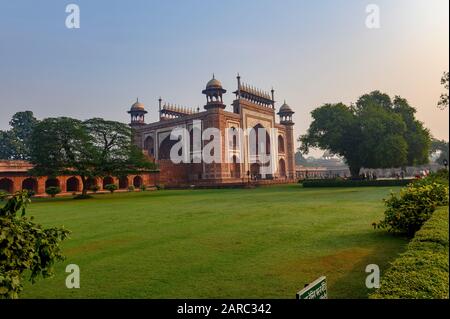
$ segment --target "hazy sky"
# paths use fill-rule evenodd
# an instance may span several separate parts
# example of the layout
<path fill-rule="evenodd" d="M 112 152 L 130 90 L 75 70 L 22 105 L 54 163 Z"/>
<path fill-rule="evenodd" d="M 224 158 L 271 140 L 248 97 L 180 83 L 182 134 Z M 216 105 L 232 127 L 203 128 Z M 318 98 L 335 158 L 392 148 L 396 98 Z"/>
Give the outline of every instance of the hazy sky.
<path fill-rule="evenodd" d="M 440 111 L 435 107 L 441 92 L 440 77 L 449 67 L 449 0 L 386 0 L 382 1 L 348 0 L 320 1 L 302 0 L 213 0 L 143 1 L 83 0 L 74 1 L 46 0 L 36 1 L 0 0 L 0 129 L 6 129 L 11 116 L 17 111 L 32 110 L 37 117 L 70 116 L 83 119 L 99 117 L 129 122 L 127 110 L 138 96 L 148 109 L 147 122 L 157 119 L 157 99 L 160 95 L 169 102 L 194 107 L 205 105 L 205 97 L 200 93 L 214 72 L 228 91 L 225 100 L 229 106 L 233 97 L 231 93 L 236 87 L 236 73 L 240 73 L 243 81 L 267 90 L 274 86 L 278 108 L 285 98 L 295 111 L 296 134 L 304 134 L 311 120 L 310 111 L 326 102 L 353 102 L 361 95 L 376 89 L 407 98 L 418 110 L 417 116 L 431 131 L 435 137 L 448 140 L 448 111 Z M 67 29 L 65 8 L 68 3 L 78 4 L 81 10 L 81 29 Z M 379 4 L 381 29 L 368 29 L 365 24 L 367 4 Z"/>

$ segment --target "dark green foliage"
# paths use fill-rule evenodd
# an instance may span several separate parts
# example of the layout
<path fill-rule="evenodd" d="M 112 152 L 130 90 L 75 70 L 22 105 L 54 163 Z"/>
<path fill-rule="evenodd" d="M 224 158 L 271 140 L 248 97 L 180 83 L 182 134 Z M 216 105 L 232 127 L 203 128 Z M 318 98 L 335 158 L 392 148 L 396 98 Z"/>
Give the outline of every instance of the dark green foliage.
<path fill-rule="evenodd" d="M 68 235 L 69 231 L 62 228 L 53 228 L 43 229 L 41 225 L 34 223 L 31 218 L 25 217 L 26 207 L 30 202 L 28 192 L 22 192 L 9 197 L 4 207 L 0 209 L 0 298 L 18 298 L 20 291 L 22 291 L 22 283 L 25 271 L 30 271 L 30 280 L 34 283 L 39 276 L 46 278 L 53 274 L 53 264 L 58 260 L 63 259 L 59 245 Z"/>
<path fill-rule="evenodd" d="M 441 94 L 440 99 L 438 103 L 438 107 L 443 110 L 444 109 L 448 108 L 449 104 L 449 92 L 448 94 L 449 88 L 449 72 L 447 71 L 446 73 L 445 71 L 441 79 L 441 83 L 446 91 L 446 92 Z"/>
<path fill-rule="evenodd" d="M 32 138 L 31 161 L 35 166 L 32 172 L 35 175 L 50 175 L 54 176 L 67 174 L 80 176 L 83 186 L 82 195 L 86 195 L 89 187 L 89 178 L 108 176 L 119 176 L 150 171 L 155 169 L 155 164 L 148 161 L 143 154 L 132 142 L 132 132 L 130 127 L 122 123 L 95 118 L 84 122 L 77 120 L 63 117 L 46 119 L 39 123 L 33 131 Z"/>
<path fill-rule="evenodd" d="M 62 192 L 61 191 L 60 187 L 54 186 L 50 187 L 48 187 L 45 191 L 46 193 L 52 197 L 54 197 L 58 194 Z"/>
<path fill-rule="evenodd" d="M 431 144 L 431 148 L 430 152 L 432 153 L 439 152 L 439 156 L 436 160 L 437 164 L 444 165 L 445 160 L 449 161 L 450 160 L 449 155 L 449 142 L 442 140 L 433 139 Z"/>
<path fill-rule="evenodd" d="M 378 91 L 374 91 L 359 98 L 356 105 L 348 106 L 342 103 L 332 104 L 326 104 L 316 109 L 311 113 L 313 120 L 306 134 L 299 138 L 301 145 L 300 150 L 305 154 L 309 153 L 309 148 L 315 147 L 327 150 L 345 159 L 353 176 L 358 176 L 361 168 L 381 168 L 400 167 L 410 165 L 418 165 L 427 163 L 431 137 L 429 131 L 423 127 L 422 123 L 415 119 L 415 109 L 404 99 L 396 96 L 393 102 L 389 96 Z"/>
<path fill-rule="evenodd" d="M 140 190 L 142 191 L 146 191 L 147 190 L 147 186 L 143 184 L 143 185 L 140 186 Z"/>
<path fill-rule="evenodd" d="M 449 184 L 449 171 L 445 169 L 442 169 L 434 173 L 432 173 L 425 178 L 418 180 L 414 181 L 414 185 L 418 186 L 423 185 L 428 185 L 434 183 L 438 183 L 443 184 L 448 186 Z"/>
<path fill-rule="evenodd" d="M 375 186 L 385 187 L 390 186 L 405 186 L 411 182 L 410 180 L 355 180 L 333 179 L 324 179 L 322 180 L 306 180 L 298 182 L 304 186 L 308 188 L 315 187 L 354 187 Z"/>
<path fill-rule="evenodd" d="M 7 131 L 0 131 L 0 159 L 13 160 L 28 160 L 30 157 L 30 137 L 35 126 L 38 122 L 31 111 L 26 111 L 14 114 L 10 122 L 11 129 Z"/>
<path fill-rule="evenodd" d="M 440 208 L 433 215 L 416 234 L 414 238 L 409 244 L 406 252 L 393 262 L 389 270 L 382 276 L 380 289 L 369 296 L 373 299 L 449 299 L 449 254 L 448 209 Z"/>
<path fill-rule="evenodd" d="M 108 184 L 107 186 L 106 184 L 104 188 L 109 191 L 111 192 L 109 193 L 114 193 L 118 188 L 118 186 L 114 184 Z"/>
<path fill-rule="evenodd" d="M 448 205 L 448 186 L 435 182 L 431 182 L 426 184 L 411 184 L 401 190 L 399 194 L 392 193 L 389 198 L 384 200 L 386 205 L 385 218 L 376 226 L 380 228 L 386 228 L 390 231 L 407 234 L 409 236 L 413 236 L 431 216 L 438 206 Z"/>
<path fill-rule="evenodd" d="M 128 186 L 128 191 L 131 192 L 135 191 L 135 187 L 133 185 L 129 185 L 131 186 Z"/>

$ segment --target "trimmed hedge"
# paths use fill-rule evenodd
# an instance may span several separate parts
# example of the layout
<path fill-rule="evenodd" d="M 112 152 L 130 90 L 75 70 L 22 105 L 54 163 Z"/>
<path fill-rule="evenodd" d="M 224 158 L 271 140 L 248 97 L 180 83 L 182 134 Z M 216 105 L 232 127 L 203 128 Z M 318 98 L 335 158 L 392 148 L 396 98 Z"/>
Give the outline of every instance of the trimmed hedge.
<path fill-rule="evenodd" d="M 368 297 L 372 299 L 449 299 L 449 238 L 448 225 L 449 221 L 448 208 L 440 208 L 434 212 L 432 216 L 416 234 L 412 241 L 409 243 L 405 253 L 401 254 L 399 258 L 394 261 L 381 279 L 380 288 Z"/>
<path fill-rule="evenodd" d="M 398 179 L 392 180 L 353 180 L 325 179 L 323 180 L 306 180 L 299 182 L 305 187 L 356 187 L 379 186 L 405 186 L 412 182 L 409 180 L 396 180 Z"/>

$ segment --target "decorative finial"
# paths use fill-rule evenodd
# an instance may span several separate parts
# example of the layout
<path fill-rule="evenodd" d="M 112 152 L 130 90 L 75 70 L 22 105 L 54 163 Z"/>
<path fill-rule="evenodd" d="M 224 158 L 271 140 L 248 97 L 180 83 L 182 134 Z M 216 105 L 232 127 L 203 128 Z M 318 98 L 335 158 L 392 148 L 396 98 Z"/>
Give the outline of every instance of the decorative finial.
<path fill-rule="evenodd" d="M 215 74 L 213 72 L 213 79 L 215 79 Z"/>

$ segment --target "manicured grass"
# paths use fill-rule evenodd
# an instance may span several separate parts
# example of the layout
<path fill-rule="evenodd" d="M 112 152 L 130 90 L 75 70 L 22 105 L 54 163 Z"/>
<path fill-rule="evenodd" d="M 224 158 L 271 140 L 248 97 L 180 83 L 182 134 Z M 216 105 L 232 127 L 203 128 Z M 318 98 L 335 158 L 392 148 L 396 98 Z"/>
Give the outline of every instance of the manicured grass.
<path fill-rule="evenodd" d="M 295 293 L 308 283 L 323 275 L 327 275 L 330 298 L 366 298 L 369 292 L 365 287 L 365 267 L 369 264 L 378 264 L 383 272 L 404 248 L 407 240 L 372 228 L 371 223 L 383 217 L 383 200 L 392 188 L 377 187 L 304 189 L 296 185 L 252 189 L 192 190 L 162 191 L 98 195 L 89 200 L 56 199 L 35 200 L 27 212 L 45 226 L 64 226 L 72 231 L 71 238 L 62 246 L 68 260 L 57 264 L 55 277 L 32 284 L 27 283 L 21 298 L 295 298 Z M 69 290 L 65 286 L 65 266 L 71 263 L 79 264 L 81 271 L 81 288 Z"/>

